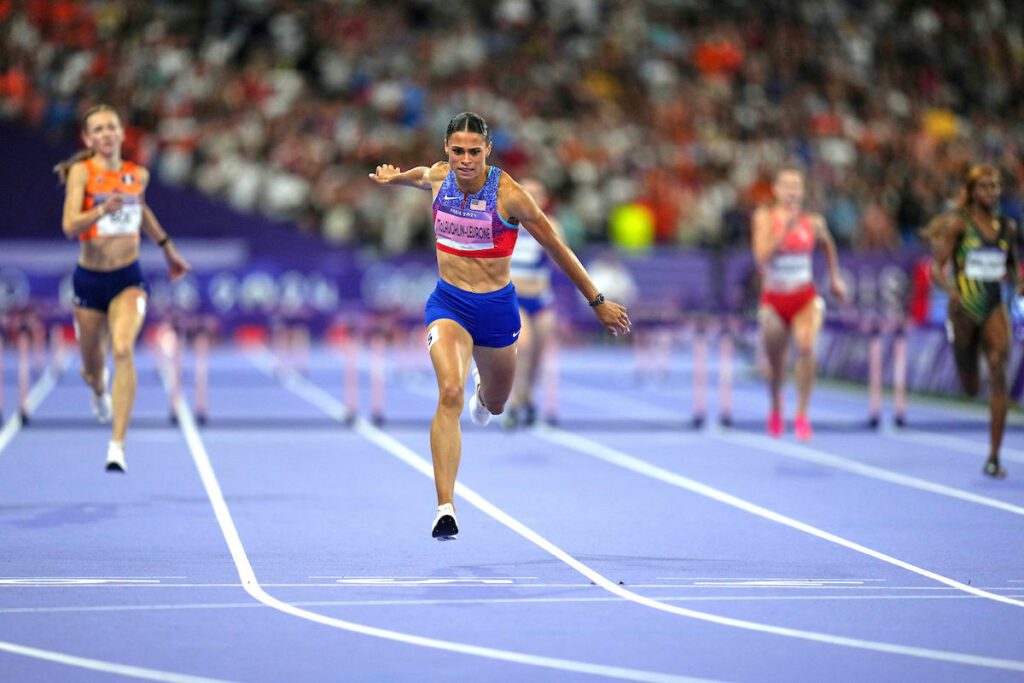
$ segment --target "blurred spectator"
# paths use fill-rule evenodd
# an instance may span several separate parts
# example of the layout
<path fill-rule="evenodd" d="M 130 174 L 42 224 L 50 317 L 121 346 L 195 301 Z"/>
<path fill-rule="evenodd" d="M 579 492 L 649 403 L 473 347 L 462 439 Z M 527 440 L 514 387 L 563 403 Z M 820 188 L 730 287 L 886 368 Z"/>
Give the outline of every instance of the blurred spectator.
<path fill-rule="evenodd" d="M 101 100 L 124 112 L 133 134 L 125 144 L 165 182 L 192 185 L 241 209 L 289 219 L 340 244 L 358 242 L 394 252 L 426 244 L 423 220 L 363 181 L 366 173 L 383 158 L 411 163 L 442 156 L 436 132 L 457 111 L 478 110 L 494 124 L 495 162 L 521 174 L 526 168 L 549 185 L 571 240 L 608 241 L 609 217 L 616 206 L 642 203 L 653 212 L 656 243 L 725 246 L 750 238 L 744 224 L 755 204 L 768 199 L 766 180 L 779 165 L 797 162 L 808 168 L 808 198 L 825 212 L 840 243 L 864 249 L 894 249 L 953 193 L 965 163 L 987 161 L 1003 169 L 1008 189 L 1024 181 L 1024 4 L 1000 0 L 963 4 L 928 1 L 766 0 L 760 3 L 668 2 L 656 0 L 502 0 L 495 2 L 232 0 L 138 3 L 121 0 L 0 2 L 0 114 L 65 138 L 75 135 L 79 111 Z M 1005 210 L 1020 213 L 1019 195 L 1013 194 Z"/>

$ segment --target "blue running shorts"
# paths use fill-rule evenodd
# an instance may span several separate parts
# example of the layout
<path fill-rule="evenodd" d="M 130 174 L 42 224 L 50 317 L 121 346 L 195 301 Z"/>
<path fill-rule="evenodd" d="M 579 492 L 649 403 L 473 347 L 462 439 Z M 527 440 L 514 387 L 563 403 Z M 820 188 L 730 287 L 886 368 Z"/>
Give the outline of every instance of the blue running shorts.
<path fill-rule="evenodd" d="M 483 293 L 468 292 L 439 279 L 436 288 L 427 300 L 425 312 L 425 321 L 427 328 L 438 319 L 452 319 L 469 332 L 476 346 L 503 348 L 516 342 L 521 325 L 518 301 L 514 286 L 510 283 L 498 291 Z"/>
<path fill-rule="evenodd" d="M 146 283 L 137 261 L 125 267 L 111 271 L 94 271 L 78 265 L 73 273 L 74 306 L 93 309 L 103 312 L 107 312 L 111 301 L 124 290 L 130 287 L 137 287 L 147 290 Z"/>

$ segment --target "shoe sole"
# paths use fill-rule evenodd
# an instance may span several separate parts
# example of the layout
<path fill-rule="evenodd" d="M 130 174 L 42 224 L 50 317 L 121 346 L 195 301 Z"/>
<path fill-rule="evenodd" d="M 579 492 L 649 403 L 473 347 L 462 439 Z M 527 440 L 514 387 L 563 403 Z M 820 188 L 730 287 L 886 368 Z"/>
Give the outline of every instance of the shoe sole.
<path fill-rule="evenodd" d="M 114 472 L 125 473 L 125 468 L 118 463 L 114 462 L 110 462 L 106 464 L 105 469 L 108 472 Z"/>
<path fill-rule="evenodd" d="M 455 519 L 450 515 L 443 515 L 436 523 L 432 531 L 432 537 L 442 539 L 455 537 L 459 532 Z"/>

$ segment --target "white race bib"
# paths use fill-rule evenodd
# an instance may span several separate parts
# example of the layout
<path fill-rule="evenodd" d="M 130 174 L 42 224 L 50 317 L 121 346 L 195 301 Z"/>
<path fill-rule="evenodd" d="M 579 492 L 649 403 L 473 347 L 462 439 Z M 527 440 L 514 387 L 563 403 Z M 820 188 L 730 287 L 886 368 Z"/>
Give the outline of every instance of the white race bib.
<path fill-rule="evenodd" d="M 808 252 L 790 253 L 775 254 L 768 265 L 766 275 L 766 284 L 769 289 L 776 290 L 792 290 L 808 284 L 813 281 L 812 255 Z"/>
<path fill-rule="evenodd" d="M 124 205 L 118 211 L 103 216 L 97 223 L 97 234 L 101 236 L 107 236 L 137 234 L 140 230 L 142 219 L 142 205 L 134 197 L 126 197 Z"/>
<path fill-rule="evenodd" d="M 1007 254 L 1001 250 L 993 248 L 984 248 L 970 251 L 967 254 L 964 269 L 964 274 L 968 279 L 989 282 L 999 282 L 1003 280 L 1006 274 L 1006 268 Z"/>

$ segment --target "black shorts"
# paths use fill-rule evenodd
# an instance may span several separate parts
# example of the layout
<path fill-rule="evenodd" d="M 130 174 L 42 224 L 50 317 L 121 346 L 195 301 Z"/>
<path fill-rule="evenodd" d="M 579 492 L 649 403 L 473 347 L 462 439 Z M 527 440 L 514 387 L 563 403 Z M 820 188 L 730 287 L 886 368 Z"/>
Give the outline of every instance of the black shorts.
<path fill-rule="evenodd" d="M 73 274 L 74 305 L 80 307 L 107 312 L 111 301 L 124 290 L 130 287 L 138 287 L 146 291 L 147 287 L 137 260 L 129 265 L 113 271 L 94 271 L 78 265 Z"/>

